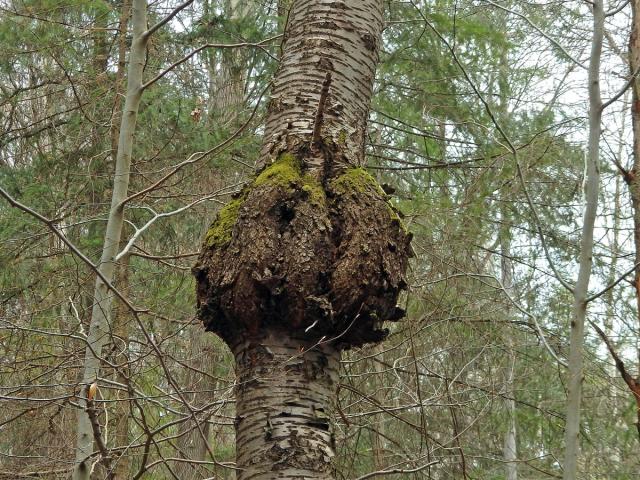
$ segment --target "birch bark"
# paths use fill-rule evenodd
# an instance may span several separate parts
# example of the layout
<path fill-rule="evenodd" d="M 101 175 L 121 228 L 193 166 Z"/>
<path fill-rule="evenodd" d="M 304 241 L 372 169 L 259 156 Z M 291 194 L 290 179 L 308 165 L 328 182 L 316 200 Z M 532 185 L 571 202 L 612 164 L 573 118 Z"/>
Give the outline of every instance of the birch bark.
<path fill-rule="evenodd" d="M 276 74 L 267 113 L 263 146 L 258 162 L 262 172 L 219 214 L 210 229 L 194 272 L 197 278 L 199 315 L 209 330 L 214 331 L 228 344 L 236 357 L 236 455 L 237 479 L 334 479 L 331 460 L 334 455 L 331 414 L 337 387 L 337 370 L 342 348 L 383 340 L 387 332 L 381 328 L 383 319 L 399 319 L 403 313 L 396 306 L 399 291 L 404 287 L 410 237 L 401 227 L 399 217 L 374 179 L 363 170 L 365 132 L 383 24 L 383 0 L 296 0 L 290 8 L 280 64 Z"/>
<path fill-rule="evenodd" d="M 232 347 L 236 360 L 237 389 L 236 394 L 236 432 L 237 466 L 242 469 L 237 475 L 237 480 L 308 479 L 330 480 L 334 478 L 331 461 L 334 456 L 334 439 L 330 420 L 338 382 L 339 350 L 330 345 L 321 345 L 293 337 L 287 332 L 269 331 L 260 342 L 242 341 Z"/>
<path fill-rule="evenodd" d="M 267 164 L 283 152 L 302 153 L 312 141 L 326 85 L 327 74 L 331 74 L 330 101 L 322 113 L 322 142 L 336 146 L 338 150 L 332 157 L 344 166 L 358 166 L 364 164 L 364 138 L 377 59 L 377 49 L 383 26 L 383 2 L 376 0 L 355 1 L 299 0 L 292 4 L 281 60 L 274 82 L 266 122 L 262 158 Z M 250 479 L 301 478 L 334 479 L 331 467 L 334 443 L 329 420 L 337 386 L 337 371 L 340 355 L 338 349 L 331 345 L 313 346 L 282 331 L 279 335 L 270 333 L 259 344 L 241 343 L 234 348 L 239 388 L 237 394 L 237 466 L 244 469 L 237 480 Z M 324 176 L 337 165 L 327 165 L 328 157 L 320 152 L 304 152 L 303 161 L 316 176 Z"/>
<path fill-rule="evenodd" d="M 274 82 L 266 121 L 262 159 L 273 159 L 279 152 L 288 151 L 293 153 L 308 143 L 313 132 L 323 83 L 327 73 L 331 73 L 331 100 L 324 113 L 322 135 L 326 143 L 332 141 L 341 147 L 339 162 L 343 165 L 360 166 L 364 164 L 364 138 L 375 71 L 378 58 L 378 47 L 383 25 L 383 6 L 381 1 L 375 0 L 353 1 L 299 0 L 294 2 L 290 10 L 283 54 Z M 309 164 L 321 168 L 323 158 L 306 158 Z"/>

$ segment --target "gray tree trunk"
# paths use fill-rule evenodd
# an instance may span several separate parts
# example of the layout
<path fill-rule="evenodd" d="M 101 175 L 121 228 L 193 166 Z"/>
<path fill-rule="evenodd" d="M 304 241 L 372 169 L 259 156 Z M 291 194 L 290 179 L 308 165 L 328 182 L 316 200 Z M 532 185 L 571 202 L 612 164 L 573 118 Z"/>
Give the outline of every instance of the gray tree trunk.
<path fill-rule="evenodd" d="M 224 123 L 237 128 L 239 114 L 244 105 L 245 77 L 245 56 L 241 49 L 235 51 L 207 52 L 207 59 L 210 89 L 209 110 L 215 113 L 215 121 Z M 201 409 L 211 401 L 211 391 L 215 391 L 217 384 L 214 378 L 219 367 L 215 352 L 211 352 L 211 342 L 200 329 L 191 328 L 189 334 L 189 357 L 195 370 L 188 370 L 185 381 L 187 389 L 193 392 L 188 398 L 195 409 Z M 178 444 L 179 450 L 186 460 L 207 461 L 212 462 L 207 445 L 211 430 L 206 413 L 181 423 Z M 186 461 L 178 463 L 175 468 L 176 473 L 181 480 L 195 480 L 211 476 L 212 465 Z M 224 3 L 224 15 L 233 20 L 241 20 L 247 11 L 248 1 L 232 0 Z M 206 1 L 203 6 L 205 16 L 209 15 L 212 9 L 210 2 Z M 184 414 L 190 414 L 189 409 L 184 408 Z M 199 374 L 206 371 L 206 375 Z"/>
<path fill-rule="evenodd" d="M 597 211 L 600 170 L 599 163 L 599 148 L 601 129 L 602 105 L 599 82 L 600 65 L 604 31 L 604 23 L 605 17 L 602 0 L 593 0 L 593 34 L 588 76 L 589 108 L 589 128 L 584 187 L 585 205 L 580 246 L 578 278 L 574 287 L 574 299 L 571 322 L 570 347 L 568 366 L 568 389 L 566 423 L 564 440 L 565 446 L 563 480 L 576 480 L 578 473 L 579 442 L 583 368 L 584 325 L 586 316 L 588 287 L 593 260 L 594 227 Z"/>
<path fill-rule="evenodd" d="M 505 434 L 503 448 L 503 458 L 505 462 L 505 480 L 517 480 L 518 476 L 517 461 L 517 440 L 516 417 L 516 409 L 514 381 L 514 374 L 516 359 L 514 340 L 512 337 L 512 332 L 507 331 L 505 336 L 505 343 L 507 348 L 509 364 L 505 380 L 505 393 L 507 397 L 505 401 L 507 414 L 507 430 Z M 508 227 L 510 220 L 509 216 L 505 212 L 506 208 L 503 208 L 501 218 L 503 225 L 501 239 L 501 281 L 504 288 L 510 296 L 513 292 L 513 268 L 511 260 L 510 241 Z M 513 310 L 510 306 L 506 308 L 507 317 L 510 321 Z"/>
<path fill-rule="evenodd" d="M 399 291 L 404 287 L 410 237 L 401 227 L 399 218 L 375 180 L 359 166 L 364 164 L 364 140 L 383 23 L 383 0 L 296 0 L 290 10 L 282 57 L 274 81 L 267 113 L 263 146 L 258 163 L 263 167 L 261 173 L 220 213 L 210 229 L 194 272 L 198 285 L 199 315 L 209 330 L 214 331 L 228 344 L 236 357 L 236 452 L 237 479 L 331 479 L 334 450 L 331 416 L 338 381 L 337 374 L 341 348 L 383 340 L 382 319 L 399 319 L 403 313 L 396 306 Z"/>
<path fill-rule="evenodd" d="M 226 51 L 220 51 L 219 74 L 216 74 L 214 81 L 217 87 L 216 91 L 211 100 L 212 106 L 219 115 L 224 123 L 236 124 L 236 120 L 241 109 L 244 103 L 245 83 L 246 72 L 245 71 L 245 55 L 241 49 L 236 50 Z M 225 9 L 225 15 L 232 20 L 239 21 L 245 16 L 249 6 L 247 1 L 230 0 Z"/>
<path fill-rule="evenodd" d="M 211 339 L 205 336 L 201 327 L 189 329 L 190 364 L 194 368 L 188 370 L 185 381 L 186 388 L 190 393 L 185 393 L 185 398 L 189 401 L 192 408 L 197 411 L 205 409 L 203 413 L 187 420 L 180 425 L 180 436 L 178 440 L 178 446 L 181 454 L 186 460 L 207 461 L 212 461 L 208 453 L 207 443 L 210 433 L 210 426 L 205 408 L 212 398 L 212 391 L 216 390 L 216 382 L 213 377 L 218 363 L 216 354 L 213 352 Z M 207 466 L 199 463 L 191 463 L 187 461 L 178 463 L 175 468 L 176 473 L 181 480 L 195 480 L 211 476 L 211 465 Z M 189 410 L 185 408 L 183 413 L 188 414 Z M 207 372 L 204 376 L 199 372 Z"/>
<path fill-rule="evenodd" d="M 126 100 L 121 120 L 111 207 L 108 218 L 99 269 L 100 273 L 111 282 L 114 277 L 115 265 L 114 259 L 119 249 L 124 219 L 124 207 L 123 202 L 126 198 L 128 190 L 133 138 L 142 91 L 143 69 L 145 58 L 147 39 L 144 35 L 147 23 L 146 0 L 134 0 L 132 7 L 133 36 L 128 68 Z M 84 361 L 82 383 L 82 389 L 79 396 L 75 465 L 73 475 L 73 480 L 86 480 L 90 478 L 94 439 L 90 421 L 85 410 L 86 387 L 99 378 L 101 356 L 103 348 L 109 338 L 109 319 L 112 295 L 107 285 L 97 276 L 94 293 L 94 300 Z"/>

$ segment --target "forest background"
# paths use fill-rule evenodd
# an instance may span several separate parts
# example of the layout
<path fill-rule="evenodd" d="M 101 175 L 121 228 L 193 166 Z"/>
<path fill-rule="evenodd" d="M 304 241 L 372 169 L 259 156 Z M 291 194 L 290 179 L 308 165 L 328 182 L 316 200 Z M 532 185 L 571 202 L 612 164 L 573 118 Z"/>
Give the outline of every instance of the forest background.
<path fill-rule="evenodd" d="M 338 478 L 523 479 L 562 478 L 572 329 L 575 285 L 585 252 L 584 217 L 589 164 L 600 171 L 586 326 L 577 479 L 632 479 L 637 475 L 640 332 L 637 271 L 640 223 L 636 217 L 640 188 L 635 183 L 637 46 L 632 35 L 637 1 L 604 4 L 602 63 L 597 67 L 604 105 L 599 149 L 588 148 L 589 102 L 595 98 L 587 80 L 594 71 L 594 2 L 385 1 L 386 19 L 367 138 L 368 169 L 380 183 L 393 186 L 392 200 L 414 238 L 408 292 L 401 299 L 408 318 L 388 326 L 391 336 L 382 344 L 344 353 L 335 422 Z M 253 175 L 261 140 L 264 112 L 286 22 L 288 1 L 162 1 L 148 5 L 149 25 L 157 25 L 144 46 L 144 81 L 131 157 L 131 175 L 113 284 L 121 295 L 105 315 L 107 326 L 96 383 L 94 416 L 101 439 L 92 458 L 95 478 L 233 478 L 234 447 L 233 359 L 224 344 L 198 324 L 191 268 L 215 212 Z M 0 478 L 68 478 L 74 467 L 79 398 L 86 392 L 86 345 L 96 299 L 94 288 L 112 197 L 129 56 L 133 50 L 130 1 L 46 0 L 1 0 L 0 13 L 0 367 Z"/>

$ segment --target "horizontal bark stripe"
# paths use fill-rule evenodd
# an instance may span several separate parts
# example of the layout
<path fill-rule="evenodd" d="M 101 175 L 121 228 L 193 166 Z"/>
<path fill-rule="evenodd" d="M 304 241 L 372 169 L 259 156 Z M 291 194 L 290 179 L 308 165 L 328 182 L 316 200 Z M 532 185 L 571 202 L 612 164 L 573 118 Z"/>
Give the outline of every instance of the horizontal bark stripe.
<path fill-rule="evenodd" d="M 241 341 L 232 347 L 236 360 L 236 373 L 238 380 L 236 388 L 236 438 L 237 466 L 242 469 L 237 476 L 237 480 L 260 479 L 291 479 L 296 478 L 333 479 L 331 463 L 334 453 L 330 417 L 338 383 L 339 351 L 330 345 L 312 345 L 308 341 L 290 337 L 287 332 L 266 332 L 263 337 Z"/>

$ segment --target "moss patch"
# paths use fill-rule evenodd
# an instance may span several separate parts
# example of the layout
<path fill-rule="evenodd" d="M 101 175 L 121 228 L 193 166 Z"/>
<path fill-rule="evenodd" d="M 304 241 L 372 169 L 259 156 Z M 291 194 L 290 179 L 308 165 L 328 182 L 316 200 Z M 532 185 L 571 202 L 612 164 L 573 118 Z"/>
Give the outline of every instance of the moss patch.
<path fill-rule="evenodd" d="M 387 205 L 387 209 L 389 213 L 392 222 L 397 223 L 402 230 L 405 235 L 409 233 L 409 229 L 405 223 L 401 218 L 398 212 L 398 210 L 389 203 Z"/>
<path fill-rule="evenodd" d="M 231 201 L 219 211 L 214 222 L 211 225 L 205 237 L 205 245 L 208 247 L 221 247 L 227 244 L 231 241 L 233 229 L 237 219 L 239 211 L 245 199 L 245 194 L 239 198 Z"/>
<path fill-rule="evenodd" d="M 331 184 L 332 188 L 339 194 L 345 194 L 353 192 L 365 193 L 368 189 L 372 189 L 384 197 L 385 193 L 375 179 L 362 167 L 348 169 L 341 175 L 332 181 Z"/>
<path fill-rule="evenodd" d="M 300 161 L 294 156 L 288 153 L 284 153 L 275 162 L 260 173 L 253 183 L 251 187 L 258 187 L 266 184 L 279 186 L 285 189 L 300 189 L 306 193 L 310 201 L 315 205 L 321 205 L 325 203 L 326 199 L 325 193 L 321 185 L 315 178 L 310 175 L 302 173 Z"/>
<path fill-rule="evenodd" d="M 285 153 L 280 156 L 273 164 L 263 170 L 254 181 L 252 186 L 256 187 L 267 184 L 277 185 L 285 188 L 289 188 L 298 183 L 301 177 L 301 169 L 299 160 L 291 154 Z"/>
<path fill-rule="evenodd" d="M 310 175 L 303 175 L 301 179 L 302 181 L 302 190 L 307 193 L 309 199 L 312 204 L 318 206 L 326 204 L 326 195 L 324 190 L 321 184 L 314 178 Z"/>
<path fill-rule="evenodd" d="M 344 145 L 346 144 L 347 134 L 347 133 L 345 129 L 341 129 L 339 133 L 338 138 L 339 145 L 343 146 Z"/>
<path fill-rule="evenodd" d="M 250 185 L 245 188 L 240 197 L 230 202 L 219 211 L 214 221 L 207 232 L 205 239 L 205 246 L 218 248 L 226 246 L 231 240 L 233 231 L 240 209 L 250 192 L 256 188 L 267 185 L 277 186 L 289 191 L 303 190 L 312 204 L 317 206 L 324 205 L 326 201 L 326 196 L 321 184 L 313 176 L 302 173 L 300 161 L 293 155 L 286 153 L 278 158 L 273 164 L 263 170 Z"/>
<path fill-rule="evenodd" d="M 368 173 L 365 169 L 361 167 L 347 169 L 342 175 L 331 181 L 331 186 L 335 192 L 341 195 L 348 194 L 352 192 L 364 193 L 369 189 L 373 190 L 381 196 L 385 201 L 388 213 L 393 223 L 397 223 L 406 234 L 408 229 L 400 217 L 397 210 L 386 200 L 387 196 L 385 192 L 372 175 Z"/>

